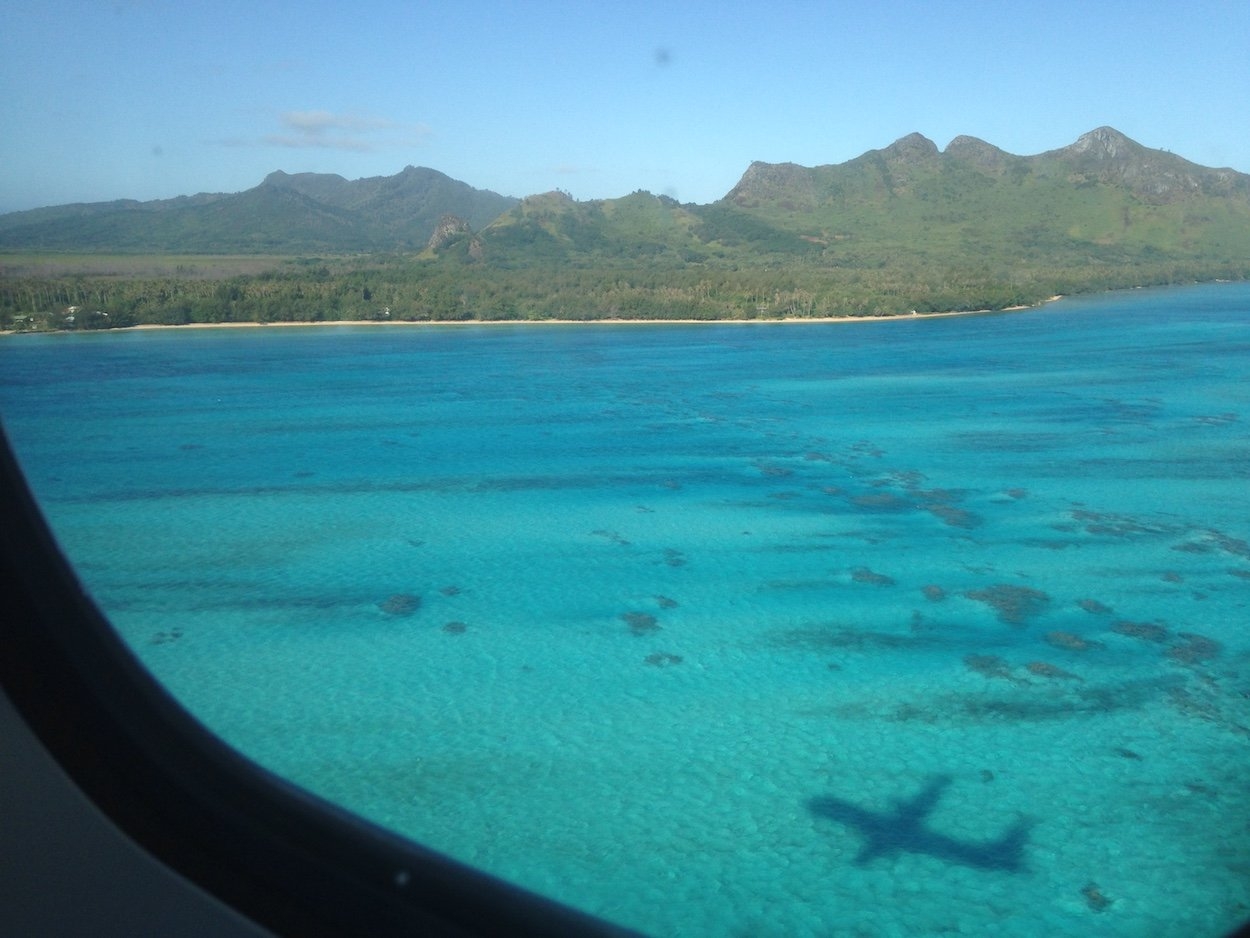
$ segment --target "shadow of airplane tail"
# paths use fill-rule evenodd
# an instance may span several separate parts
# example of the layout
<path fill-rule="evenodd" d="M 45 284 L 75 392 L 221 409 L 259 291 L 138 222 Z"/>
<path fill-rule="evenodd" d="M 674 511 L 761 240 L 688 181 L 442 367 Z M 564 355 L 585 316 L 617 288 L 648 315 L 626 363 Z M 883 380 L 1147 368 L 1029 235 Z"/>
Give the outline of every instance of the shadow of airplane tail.
<path fill-rule="evenodd" d="M 893 811 L 879 812 L 871 811 L 845 800 L 830 796 L 811 798 L 806 805 L 812 814 L 855 828 L 864 839 L 864 843 L 854 862 L 858 865 L 865 865 L 880 856 L 892 856 L 904 852 L 925 854 L 948 863 L 995 871 L 1020 872 L 1025 871 L 1024 850 L 1033 821 L 1021 818 L 1000 837 L 990 841 L 961 840 L 933 830 L 926 822 L 951 780 L 947 775 L 932 778 L 917 795 L 908 800 L 896 800 Z"/>

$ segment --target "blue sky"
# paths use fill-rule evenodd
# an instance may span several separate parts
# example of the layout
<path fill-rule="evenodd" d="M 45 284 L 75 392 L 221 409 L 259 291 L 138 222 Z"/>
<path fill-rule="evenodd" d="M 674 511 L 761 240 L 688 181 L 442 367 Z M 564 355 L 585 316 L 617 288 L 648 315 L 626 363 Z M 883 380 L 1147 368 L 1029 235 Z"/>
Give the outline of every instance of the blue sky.
<path fill-rule="evenodd" d="M 1096 126 L 1112 125 L 1147 146 L 1165 148 L 1196 162 L 1250 172 L 1250 9 L 1246 0 L 997 2 L 882 0 L 843 2 L 492 2 L 192 0 L 34 0 L 5 4 L 0 21 L 0 212 L 54 204 L 248 189 L 273 170 L 338 173 L 348 178 L 394 174 L 408 164 L 435 168 L 474 186 L 516 196 L 562 188 L 578 199 L 617 197 L 641 188 L 694 203 L 723 197 L 753 159 L 811 165 L 841 162 L 918 130 L 943 147 L 957 134 L 972 134 L 1019 155 L 1062 147 Z"/>

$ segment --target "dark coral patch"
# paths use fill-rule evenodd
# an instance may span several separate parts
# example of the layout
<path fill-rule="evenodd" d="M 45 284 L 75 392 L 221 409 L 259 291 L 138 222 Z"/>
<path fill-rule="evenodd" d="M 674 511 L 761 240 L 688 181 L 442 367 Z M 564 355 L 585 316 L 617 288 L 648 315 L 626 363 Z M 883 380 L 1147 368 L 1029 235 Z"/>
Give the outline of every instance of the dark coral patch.
<path fill-rule="evenodd" d="M 945 600 L 946 596 L 946 591 L 941 586 L 930 584 L 922 587 L 922 591 L 927 600 L 938 602 Z"/>
<path fill-rule="evenodd" d="M 888 481 L 898 484 L 911 489 L 915 489 L 925 482 L 927 477 L 921 472 L 917 470 L 903 470 L 889 474 Z"/>
<path fill-rule="evenodd" d="M 1085 899 L 1086 903 L 1091 910 L 1097 912 L 1102 912 L 1115 901 L 1106 896 L 1096 882 L 1089 882 L 1081 889 L 1081 894 Z"/>
<path fill-rule="evenodd" d="M 871 511 L 892 512 L 901 512 L 913 510 L 914 506 L 911 501 L 891 492 L 877 492 L 856 496 L 851 499 L 852 503 L 859 508 Z"/>
<path fill-rule="evenodd" d="M 754 467 L 763 475 L 767 477 L 780 478 L 788 477 L 793 474 L 793 470 L 785 467 L 773 465 L 757 462 Z"/>
<path fill-rule="evenodd" d="M 830 625 L 784 630 L 773 634 L 772 640 L 777 646 L 825 652 L 829 648 L 859 650 L 932 648 L 945 644 L 945 639 L 928 634 L 900 634 L 872 631 Z"/>
<path fill-rule="evenodd" d="M 1184 640 L 1185 644 L 1172 647 L 1165 653 L 1168 657 L 1183 664 L 1196 664 L 1218 656 L 1222 651 L 1222 644 L 1212 639 L 1195 633 L 1181 632 L 1178 636 Z"/>
<path fill-rule="evenodd" d="M 458 621 L 449 621 L 442 626 L 442 631 L 451 634 L 461 634 L 466 631 L 467 626 L 464 622 Z"/>
<path fill-rule="evenodd" d="M 1186 542 L 1172 546 L 1170 549 L 1179 552 L 1197 554 L 1204 554 L 1212 552 L 1213 549 L 1210 544 L 1193 542 Z"/>
<path fill-rule="evenodd" d="M 378 608 L 386 614 L 396 616 L 410 616 L 419 610 L 422 600 L 419 595 L 399 593 L 392 595 L 378 604 Z"/>
<path fill-rule="evenodd" d="M 1187 716 L 1214 723 L 1227 723 L 1216 700 L 1199 689 L 1193 689 L 1183 686 L 1176 686 L 1168 690 L 1167 702 L 1179 712 Z M 1236 731 L 1244 734 L 1250 732 L 1239 724 L 1232 724 Z"/>
<path fill-rule="evenodd" d="M 663 550 L 664 558 L 664 563 L 671 567 L 681 567 L 685 565 L 687 561 L 683 552 L 673 548 L 667 548 Z"/>
<path fill-rule="evenodd" d="M 641 612 L 625 612 L 619 618 L 627 624 L 631 633 L 637 636 L 642 636 L 657 631 L 661 628 L 655 616 Z"/>
<path fill-rule="evenodd" d="M 1048 644 L 1056 647 L 1074 651 L 1084 652 L 1094 648 L 1102 647 L 1101 643 L 1083 638 L 1070 632 L 1056 630 L 1048 633 L 1044 637 Z"/>
<path fill-rule="evenodd" d="M 1069 541 L 1058 539 L 1036 538 L 1021 539 L 1021 543 L 1027 546 L 1042 549 L 1057 551 L 1065 550 L 1080 545 L 1075 541 Z"/>
<path fill-rule="evenodd" d="M 1125 620 L 1114 622 L 1110 629 L 1118 634 L 1153 642 L 1165 642 L 1169 637 L 1169 630 L 1161 624 L 1152 622 L 1136 622 Z"/>
<path fill-rule="evenodd" d="M 597 529 L 591 532 L 592 536 L 600 537 L 614 544 L 621 546 L 629 546 L 631 542 L 615 531 L 602 529 Z"/>
<path fill-rule="evenodd" d="M 875 572 L 868 568 L 864 567 L 858 567 L 851 571 L 852 578 L 855 582 L 881 586 L 891 586 L 895 584 L 895 580 L 891 577 L 887 575 Z"/>
<path fill-rule="evenodd" d="M 441 594 L 448 597 L 452 597 L 461 594 L 462 590 L 460 587 L 453 585 L 449 585 L 439 589 Z"/>
<path fill-rule="evenodd" d="M 1026 668 L 1031 674 L 1050 679 L 1057 679 L 1083 681 L 1081 677 L 1049 663 L 1040 661 L 1035 661 L 1027 663 Z"/>
<path fill-rule="evenodd" d="M 938 504 L 924 506 L 930 513 L 948 526 L 964 529 L 970 529 L 980 526 L 983 522 L 980 516 L 968 510 L 949 505 Z"/>
<path fill-rule="evenodd" d="M 1112 608 L 1097 600 L 1091 599 L 1082 599 L 1077 602 L 1078 607 L 1091 614 L 1100 615 L 1108 615 L 1113 612 Z"/>
<path fill-rule="evenodd" d="M 1071 511 L 1070 516 L 1085 529 L 1086 533 L 1098 536 L 1107 536 L 1121 538 L 1130 538 L 1171 533 L 1171 527 L 1127 515 L 1081 509 Z"/>
<path fill-rule="evenodd" d="M 1012 674 L 1010 665 L 1001 657 L 993 655 L 980 655 L 975 654 L 966 656 L 963 660 L 967 668 L 988 678 L 994 678 L 1015 681 L 1019 680 Z"/>
<path fill-rule="evenodd" d="M 1045 593 L 1037 589 L 1007 584 L 997 584 L 983 589 L 964 592 L 965 597 L 987 604 L 995 610 L 1000 621 L 1017 626 L 1023 626 L 1032 618 L 1041 613 L 1050 602 L 1050 597 Z"/>
<path fill-rule="evenodd" d="M 647 656 L 644 660 L 646 664 L 657 667 L 665 667 L 682 663 L 683 659 L 682 656 L 668 653 L 656 652 Z"/>
<path fill-rule="evenodd" d="M 666 596 L 662 595 L 655 595 L 655 599 L 659 607 L 663 609 L 670 609 L 675 608 L 679 605 L 677 601 Z"/>
<path fill-rule="evenodd" d="M 1250 543 L 1243 539 L 1236 538 L 1219 531 L 1210 531 L 1207 535 L 1211 540 L 1221 551 L 1241 557 L 1250 559 Z"/>

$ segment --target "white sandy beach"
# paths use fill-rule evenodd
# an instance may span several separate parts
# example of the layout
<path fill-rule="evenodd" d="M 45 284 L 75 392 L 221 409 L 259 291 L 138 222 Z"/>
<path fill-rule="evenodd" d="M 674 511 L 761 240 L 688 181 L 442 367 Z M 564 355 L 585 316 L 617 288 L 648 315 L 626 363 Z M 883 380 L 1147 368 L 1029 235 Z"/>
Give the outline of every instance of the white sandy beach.
<path fill-rule="evenodd" d="M 1038 307 L 1021 305 L 997 310 L 988 309 L 881 315 L 771 318 L 757 319 L 643 319 L 605 318 L 582 320 L 573 319 L 493 320 L 337 320 L 329 321 L 189 323 L 179 325 L 143 324 L 102 331 L 166 330 L 171 329 L 223 329 L 368 326 L 409 326 L 442 327 L 523 325 L 697 325 L 702 324 L 757 325 L 855 323 L 901 321 L 962 316 L 987 315 L 1004 312 L 1014 312 Z M 1046 299 L 1045 304 L 1063 299 L 1061 294 Z M 17 334 L 14 330 L 0 331 L 0 335 Z"/>

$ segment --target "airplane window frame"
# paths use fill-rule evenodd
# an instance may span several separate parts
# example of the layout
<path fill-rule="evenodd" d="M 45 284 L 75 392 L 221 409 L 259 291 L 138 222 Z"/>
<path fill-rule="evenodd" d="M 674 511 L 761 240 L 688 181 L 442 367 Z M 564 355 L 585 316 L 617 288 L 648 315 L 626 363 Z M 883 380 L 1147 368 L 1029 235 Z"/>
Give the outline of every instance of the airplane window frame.
<path fill-rule="evenodd" d="M 531 893 L 409 841 L 294 786 L 245 758 L 200 725 L 135 658 L 81 585 L 44 520 L 5 433 L 0 426 L 0 630 L 0 684 L 23 719 L 80 790 L 133 841 L 170 868 L 258 924 L 280 935 L 509 935 L 616 936 L 636 933 Z"/>

